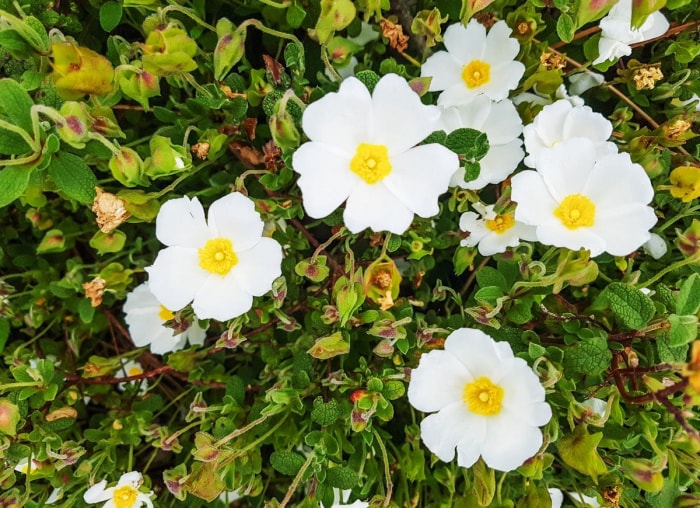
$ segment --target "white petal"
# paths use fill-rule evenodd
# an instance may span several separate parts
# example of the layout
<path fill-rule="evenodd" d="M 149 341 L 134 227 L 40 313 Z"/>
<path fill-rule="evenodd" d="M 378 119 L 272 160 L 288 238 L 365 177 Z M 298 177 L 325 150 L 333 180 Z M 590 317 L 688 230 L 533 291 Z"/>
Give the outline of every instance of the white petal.
<path fill-rule="evenodd" d="M 232 275 L 242 289 L 254 296 L 260 296 L 268 292 L 272 287 L 273 281 L 281 275 L 282 249 L 278 242 L 270 238 L 262 238 L 255 246 L 245 251 L 237 252 L 238 258 L 238 263 L 232 271 Z"/>
<path fill-rule="evenodd" d="M 477 178 L 468 182 L 460 181 L 459 186 L 466 189 L 477 190 L 482 188 L 489 184 L 499 183 L 506 179 L 517 167 L 523 157 L 524 153 L 521 147 L 521 142 L 518 138 L 507 144 L 492 146 L 484 158 L 480 162 L 480 172 Z"/>
<path fill-rule="evenodd" d="M 501 20 L 494 24 L 489 30 L 486 40 L 483 56 L 486 61 L 501 62 L 515 59 L 520 51 L 520 45 L 516 39 L 511 37 L 512 31 L 505 21 Z"/>
<path fill-rule="evenodd" d="M 486 43 L 486 28 L 475 20 L 470 20 L 466 27 L 459 23 L 452 23 L 446 30 L 444 36 L 444 43 L 446 48 L 453 57 L 461 63 L 466 64 L 475 59 L 483 59 L 483 54 Z"/>
<path fill-rule="evenodd" d="M 421 68 L 421 77 L 431 77 L 432 79 L 429 87 L 429 91 L 439 91 L 444 90 L 455 85 L 460 85 L 464 88 L 464 83 L 461 77 L 462 69 L 462 64 L 446 51 L 438 51 L 427 59 Z"/>
<path fill-rule="evenodd" d="M 503 409 L 508 411 L 512 414 L 517 414 L 523 423 L 532 426 L 540 426 L 546 424 L 550 419 L 552 414 L 550 406 L 545 402 L 545 392 L 537 376 L 522 359 L 516 358 L 505 374 L 499 379 L 498 383 L 504 391 L 504 395 L 502 403 Z"/>
<path fill-rule="evenodd" d="M 650 237 L 649 231 L 657 221 L 657 217 L 651 207 L 640 205 L 630 207 L 625 214 L 617 214 L 613 217 L 606 217 L 603 213 L 599 220 L 597 213 L 596 222 L 593 228 L 596 234 L 605 239 L 605 251 L 616 256 L 622 256 L 627 255 L 641 247 Z"/>
<path fill-rule="evenodd" d="M 436 107 L 423 104 L 419 96 L 411 88 L 406 80 L 395 74 L 388 74 L 380 79 L 375 88 L 372 95 L 374 127 L 372 137 L 373 143 L 387 145 L 390 157 L 401 154 L 423 140 L 432 132 L 439 128 L 440 110 Z"/>
<path fill-rule="evenodd" d="M 482 95 L 478 95 L 468 103 L 442 109 L 442 116 L 443 128 L 449 133 L 459 128 L 471 128 L 486 132 L 488 127 L 487 123 L 490 117 L 492 106 L 491 100 L 487 97 Z"/>
<path fill-rule="evenodd" d="M 533 427 L 523 423 L 517 414 L 502 412 L 496 417 L 491 417 L 488 422 L 486 439 L 482 446 L 482 456 L 487 466 L 500 471 L 511 471 L 522 465 L 524 461 L 532 457 L 539 449 L 543 441 L 542 433 L 537 427 Z"/>
<path fill-rule="evenodd" d="M 376 232 L 387 231 L 400 235 L 408 229 L 415 214 L 395 196 L 381 181 L 372 185 L 363 183 L 358 185 L 349 196 L 343 217 L 345 225 L 352 233 L 358 233 L 368 227 Z"/>
<path fill-rule="evenodd" d="M 664 240 L 659 234 L 651 233 L 648 241 L 643 245 L 644 251 L 648 254 L 653 258 L 658 260 L 664 256 L 668 250 L 668 246 Z"/>
<path fill-rule="evenodd" d="M 603 142 L 608 140 L 612 133 L 613 129 L 612 123 L 602 115 L 593 111 L 588 107 L 576 107 L 571 110 L 565 119 L 562 131 L 562 139 L 568 139 L 578 137 L 583 137 L 589 139 L 594 142 Z"/>
<path fill-rule="evenodd" d="M 156 236 L 160 242 L 168 246 L 175 246 L 196 248 L 202 246 L 210 236 L 206 224 L 203 207 L 196 197 L 191 200 L 186 197 L 170 200 L 162 205 L 156 219 Z"/>
<path fill-rule="evenodd" d="M 91 487 L 84 493 L 83 498 L 85 502 L 91 504 L 100 502 L 105 501 L 111 498 L 114 488 L 106 489 L 107 481 L 103 480 L 96 484 Z"/>
<path fill-rule="evenodd" d="M 466 368 L 475 379 L 484 375 L 495 381 L 500 374 L 503 364 L 513 359 L 513 354 L 509 345 L 505 342 L 497 342 L 485 333 L 476 329 L 462 328 L 450 333 L 445 342 L 445 350 L 453 354 Z"/>
<path fill-rule="evenodd" d="M 178 247 L 169 247 L 159 252 L 153 265 L 145 268 L 149 275 L 149 288 L 160 303 L 173 312 L 180 310 L 192 301 L 196 293 L 208 277 L 208 273 L 199 267 L 199 256 L 197 250 Z"/>
<path fill-rule="evenodd" d="M 604 80 L 604 76 L 601 74 L 593 72 L 580 72 L 578 73 L 569 75 L 570 86 L 569 87 L 569 92 L 574 96 L 580 95 L 591 88 L 599 86 Z"/>
<path fill-rule="evenodd" d="M 468 246 L 474 246 L 485 236 L 491 232 L 487 229 L 482 218 L 474 212 L 469 211 L 461 214 L 459 225 L 460 230 L 471 233 L 466 240 Z"/>
<path fill-rule="evenodd" d="M 293 155 L 293 168 L 302 175 L 297 184 L 302 191 L 303 204 L 307 214 L 313 218 L 321 218 L 326 216 L 341 205 L 361 180 L 358 176 L 350 171 L 350 157 L 339 155 L 331 146 L 320 143 L 310 142 L 301 146 Z"/>
<path fill-rule="evenodd" d="M 483 129 L 487 134 L 490 145 L 502 145 L 510 143 L 517 138 L 522 133 L 523 127 L 522 121 L 515 107 L 512 102 L 508 100 L 493 103 L 490 109 L 490 113 Z"/>
<path fill-rule="evenodd" d="M 516 89 L 525 71 L 525 65 L 518 61 L 513 61 L 500 65 L 491 67 L 489 83 L 473 89 L 479 93 L 483 93 L 493 100 L 498 101 L 506 99 L 510 91 Z"/>
<path fill-rule="evenodd" d="M 330 93 L 307 106 L 302 117 L 302 124 L 304 132 L 313 141 L 325 143 L 343 150 L 350 155 L 359 143 L 368 141 L 371 131 L 372 111 L 371 98 L 368 90 L 360 81 L 352 76 L 342 81 L 339 91 Z"/>
<path fill-rule="evenodd" d="M 253 201 L 239 192 L 235 192 L 227 195 L 213 202 L 209 209 L 208 216 L 208 224 L 213 236 L 226 238 L 231 240 L 235 251 L 247 249 L 256 244 L 261 237 L 264 225 L 260 215 L 255 210 L 255 205 Z"/>
<path fill-rule="evenodd" d="M 563 501 L 563 493 L 560 489 L 554 488 L 548 488 L 548 492 L 550 496 L 552 504 L 552 508 L 561 508 Z"/>
<path fill-rule="evenodd" d="M 454 458 L 455 448 L 459 442 L 465 441 L 465 446 L 473 438 L 477 439 L 484 434 L 484 420 L 469 412 L 463 402 L 459 401 L 442 409 L 438 412 L 427 416 L 421 423 L 421 438 L 428 449 L 443 461 L 448 462 Z"/>
<path fill-rule="evenodd" d="M 546 152 L 546 157 L 544 156 L 539 160 L 537 169 L 541 175 L 551 194 L 559 203 L 569 195 L 583 193 L 595 164 L 596 151 L 592 141 L 582 138 L 574 138 L 558 144 Z"/>
<path fill-rule="evenodd" d="M 182 335 L 185 336 L 190 345 L 202 345 L 206 336 L 206 329 L 202 327 L 196 319 L 190 326 Z"/>
<path fill-rule="evenodd" d="M 214 319 L 223 322 L 241 315 L 252 309 L 253 297 L 242 289 L 230 272 L 229 276 L 223 277 L 216 275 L 211 275 L 197 293 L 192 304 L 192 308 L 199 319 Z"/>
<path fill-rule="evenodd" d="M 437 102 L 438 106 L 443 107 L 461 106 L 468 103 L 480 94 L 481 92 L 476 89 L 471 90 L 466 87 L 463 82 L 447 87 L 440 95 Z"/>
<path fill-rule="evenodd" d="M 434 350 L 422 355 L 418 367 L 411 371 L 411 378 L 408 389 L 408 400 L 413 407 L 424 412 L 435 412 L 451 404 L 462 401 L 462 395 L 465 385 L 472 377 L 463 365 L 449 352 L 442 350 Z"/>
<path fill-rule="evenodd" d="M 632 163 L 629 154 L 621 153 L 603 157 L 597 161 L 586 186 L 582 191 L 594 201 L 597 206 L 609 209 L 630 203 L 648 204 L 653 198 L 654 192 L 649 177 L 639 164 Z"/>
<path fill-rule="evenodd" d="M 134 471 L 122 474 L 118 482 L 117 486 L 129 485 L 137 489 L 143 482 L 143 478 L 140 472 Z"/>
<path fill-rule="evenodd" d="M 459 167 L 458 155 L 446 148 L 437 144 L 428 144 L 413 148 L 391 159 L 392 171 L 382 182 L 404 205 L 418 215 L 426 218 L 439 214 L 438 197 L 447 191 L 451 177 Z"/>
<path fill-rule="evenodd" d="M 606 247 L 605 240 L 596 234 L 592 228 L 581 227 L 573 230 L 566 228 L 563 224 L 552 222 L 537 227 L 537 238 L 542 244 L 568 248 L 571 250 L 588 249 L 593 257 L 598 255 L 605 251 Z"/>
<path fill-rule="evenodd" d="M 184 334 L 174 335 L 170 334 L 170 335 L 161 334 L 152 338 L 150 348 L 152 353 L 161 355 L 182 349 L 185 345 L 186 339 Z"/>
<path fill-rule="evenodd" d="M 669 22 L 661 12 L 657 11 L 649 15 L 649 16 L 643 25 L 639 29 L 644 41 L 659 37 L 665 33 L 669 28 Z"/>
<path fill-rule="evenodd" d="M 514 202 L 518 203 L 515 213 L 515 217 L 517 221 L 532 225 L 537 225 L 551 220 L 553 211 L 558 205 L 550 193 L 541 175 L 535 171 L 524 171 L 515 175 L 511 180 L 511 197 Z"/>
<path fill-rule="evenodd" d="M 478 251 L 483 256 L 489 256 L 506 251 L 508 247 L 515 247 L 520 244 L 520 239 L 509 231 L 499 234 L 492 232 L 484 236 L 478 244 Z"/>

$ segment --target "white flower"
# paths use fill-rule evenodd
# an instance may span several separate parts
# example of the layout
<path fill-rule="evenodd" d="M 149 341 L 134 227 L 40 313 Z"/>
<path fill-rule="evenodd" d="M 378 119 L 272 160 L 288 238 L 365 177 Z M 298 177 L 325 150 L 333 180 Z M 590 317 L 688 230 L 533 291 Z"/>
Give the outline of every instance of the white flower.
<path fill-rule="evenodd" d="M 508 247 L 516 247 L 521 240 L 532 241 L 536 240 L 535 228 L 516 221 L 514 212 L 499 214 L 494 213 L 494 205 L 485 206 L 477 203 L 472 206 L 480 213 L 466 212 L 462 214 L 459 224 L 460 229 L 470 233 L 469 237 L 461 241 L 461 245 L 472 247 L 478 245 L 478 250 L 481 255 L 488 256 L 506 251 Z"/>
<path fill-rule="evenodd" d="M 14 470 L 26 475 L 32 475 L 37 474 L 38 470 L 42 468 L 42 463 L 32 458 L 31 465 L 28 458 L 23 458 L 15 465 Z"/>
<path fill-rule="evenodd" d="M 512 193 L 510 198 L 518 204 L 515 214 L 516 220 L 538 227 L 536 233 L 538 241 L 544 244 L 576 250 L 583 248 L 590 250 L 592 257 L 605 252 L 618 256 L 626 255 L 637 249 L 650 238 L 649 230 L 657 221 L 654 210 L 647 205 L 653 197 L 653 190 L 648 176 L 639 164 L 632 163 L 627 153 L 608 155 L 597 160 L 595 145 L 588 139 L 578 138 L 563 142 L 551 149 L 539 160 L 537 171 L 524 171 L 514 176 L 511 181 Z"/>
<path fill-rule="evenodd" d="M 547 489 L 550 496 L 551 502 L 551 508 L 561 508 L 563 501 L 563 494 L 561 490 L 556 488 Z"/>
<path fill-rule="evenodd" d="M 333 490 L 334 497 L 333 504 L 331 508 L 369 508 L 369 503 L 360 500 L 356 501 L 351 504 L 346 504 L 350 495 L 351 490 L 343 490 L 342 493 L 339 489 L 335 488 Z"/>
<path fill-rule="evenodd" d="M 552 415 L 551 408 L 545 401 L 545 392 L 537 377 L 523 359 L 514 357 L 509 343 L 495 341 L 483 332 L 475 329 L 462 328 L 453 332 L 446 338 L 444 350 L 434 350 L 422 356 L 418 367 L 412 371 L 408 392 L 409 402 L 420 411 L 437 413 L 427 416 L 421 423 L 421 437 L 426 446 L 443 461 L 448 462 L 454 458 L 456 447 L 458 464 L 463 467 L 471 467 L 480 456 L 489 467 L 502 471 L 514 470 L 538 451 L 543 441 L 542 434 L 538 427 L 547 423 Z"/>
<path fill-rule="evenodd" d="M 124 361 L 121 367 L 119 375 L 122 377 L 138 376 L 144 373 L 144 370 L 142 364 L 134 360 Z M 135 380 L 118 383 L 117 387 L 120 391 L 124 391 L 126 387 L 138 384 L 138 393 L 142 394 L 146 392 L 148 385 L 147 379 L 143 379 L 141 380 Z"/>
<path fill-rule="evenodd" d="M 47 505 L 55 504 L 58 501 L 62 499 L 64 494 L 62 489 L 60 488 L 53 488 L 49 496 L 45 502 L 46 506 Z"/>
<path fill-rule="evenodd" d="M 85 493 L 83 497 L 85 502 L 91 504 L 98 503 L 106 501 L 102 508 L 139 508 L 144 505 L 147 507 L 152 508 L 153 504 L 150 498 L 154 493 L 151 491 L 145 493 L 138 490 L 143 482 L 141 473 L 133 471 L 121 476 L 116 486 L 107 488 L 106 489 L 107 481 L 103 480 L 89 488 Z"/>
<path fill-rule="evenodd" d="M 365 86 L 354 77 L 343 81 L 338 92 L 330 93 L 307 107 L 303 115 L 303 128 L 310 141 L 303 144 L 293 155 L 293 169 L 301 175 L 298 181 L 307 214 L 315 219 L 325 217 L 347 200 L 344 213 L 345 226 L 354 234 L 368 227 L 375 231 L 388 231 L 401 235 L 407 230 L 416 214 L 422 217 L 432 217 L 439 212 L 438 197 L 447 190 L 450 178 L 458 167 L 458 156 L 439 144 L 416 145 L 439 127 L 440 112 L 437 107 L 424 105 L 405 80 L 397 75 L 390 74 L 381 78 L 371 95 Z"/>
<path fill-rule="evenodd" d="M 598 501 L 596 497 L 588 496 L 575 492 L 567 492 L 567 495 L 573 500 L 578 503 L 577 507 L 578 506 L 589 508 L 602 508 Z"/>
<path fill-rule="evenodd" d="M 511 30 L 504 21 L 499 21 L 492 26 L 487 36 L 485 27 L 472 18 L 466 27 L 460 23 L 451 24 L 445 31 L 444 42 L 447 51 L 438 51 L 426 60 L 421 69 L 421 77 L 432 77 L 429 91 L 443 91 L 438 100 L 439 106 L 451 106 L 464 104 L 473 99 L 476 95 L 483 94 L 496 101 L 507 98 L 510 91 L 516 88 L 526 68 L 522 63 L 514 60 L 521 49 L 517 40 L 510 37 Z"/>
<path fill-rule="evenodd" d="M 523 157 L 522 142 L 519 136 L 522 132 L 523 127 L 522 122 L 513 103 L 507 100 L 495 103 L 491 102 L 486 96 L 477 96 L 474 100 L 465 105 L 443 109 L 441 117 L 444 130 L 449 133 L 460 128 L 470 128 L 484 132 L 488 138 L 489 152 L 479 161 L 480 167 L 480 172 L 477 178 L 468 182 L 464 180 L 465 170 L 461 166 L 452 176 L 450 185 L 475 190 L 480 189 L 489 184 L 501 182 L 507 178 L 515 169 Z"/>
<path fill-rule="evenodd" d="M 537 115 L 532 123 L 526 126 L 523 131 L 525 143 L 525 148 L 528 154 L 523 161 L 529 167 L 538 167 L 538 159 L 544 156 L 554 146 L 569 139 L 580 138 L 590 139 L 595 145 L 595 152 L 598 157 L 618 152 L 615 144 L 608 141 L 612 133 L 613 128 L 611 122 L 604 117 L 587 106 L 574 107 L 569 100 L 558 100 L 552 104 L 544 107 Z"/>
<path fill-rule="evenodd" d="M 175 313 L 191 302 L 194 312 L 199 319 L 211 318 L 224 321 L 240 316 L 252 308 L 253 296 L 261 296 L 270 290 L 273 282 L 281 273 L 282 249 L 276 241 L 262 236 L 264 224 L 250 199 L 239 193 L 232 193 L 215 201 L 210 207 L 207 222 L 202 206 L 197 198 L 190 199 L 186 197 L 171 200 L 162 205 L 156 220 L 156 237 L 168 247 L 160 251 L 153 265 L 147 268 L 150 290 L 162 305 Z"/>
<path fill-rule="evenodd" d="M 585 71 L 585 72 L 572 73 L 569 77 L 570 86 L 569 87 L 569 92 L 574 96 L 580 95 L 589 89 L 598 86 L 604 82 L 604 75 L 598 73 Z"/>
<path fill-rule="evenodd" d="M 695 110 L 699 112 L 700 112 L 700 98 L 697 94 L 693 94 L 691 98 L 685 101 L 680 101 L 682 105 L 687 105 L 693 103 L 695 103 Z"/>
<path fill-rule="evenodd" d="M 659 235 L 655 233 L 651 233 L 648 241 L 643 244 L 643 250 L 653 258 L 657 260 L 663 257 L 666 253 L 668 249 L 667 245 L 664 239 Z"/>
<path fill-rule="evenodd" d="M 164 326 L 164 323 L 174 318 L 174 313 L 159 303 L 149 288 L 147 281 L 134 289 L 127 297 L 123 309 L 126 315 L 125 320 L 128 326 L 132 340 L 137 347 L 149 345 L 152 352 L 158 354 L 164 354 L 182 349 L 188 340 L 192 345 L 202 345 L 206 334 L 205 329 L 200 326 L 199 321 L 195 319 L 185 330 L 176 335 L 175 329 Z"/>
<path fill-rule="evenodd" d="M 665 33 L 669 27 L 669 23 L 663 14 L 657 11 L 649 15 L 643 24 L 637 29 L 631 28 L 632 8 L 632 0 L 621 0 L 616 3 L 605 17 L 600 20 L 600 27 L 602 32 L 598 47 L 599 55 L 593 62 L 594 65 L 610 60 L 615 60 L 621 57 L 630 55 L 632 51 L 630 44 L 642 42 L 658 37 Z"/>

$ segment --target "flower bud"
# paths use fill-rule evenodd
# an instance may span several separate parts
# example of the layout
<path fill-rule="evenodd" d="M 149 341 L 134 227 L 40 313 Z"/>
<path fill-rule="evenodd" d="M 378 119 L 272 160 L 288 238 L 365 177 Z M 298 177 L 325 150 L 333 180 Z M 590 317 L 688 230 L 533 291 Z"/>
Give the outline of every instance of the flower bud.
<path fill-rule="evenodd" d="M 160 95 L 159 77 L 154 74 L 146 71 L 138 72 L 128 69 L 118 74 L 118 83 L 121 90 L 124 95 L 136 101 L 147 110 L 149 109 L 149 98 Z"/>
<path fill-rule="evenodd" d="M 7 399 L 0 399 L 0 433 L 9 436 L 16 436 L 16 427 L 20 419 L 20 414 L 19 407 Z"/>
<path fill-rule="evenodd" d="M 133 187 L 139 185 L 147 185 L 148 182 L 144 174 L 144 164 L 140 156 L 132 148 L 123 147 L 119 154 L 113 155 L 108 164 L 114 178 L 127 187 Z"/>
<path fill-rule="evenodd" d="M 630 478 L 639 488 L 649 492 L 659 492 L 663 487 L 664 483 L 664 479 L 661 471 L 665 468 L 665 464 L 661 465 L 655 465 L 648 459 L 638 458 L 624 459 L 621 468 L 624 472 L 626 477 Z"/>
<path fill-rule="evenodd" d="M 580 0 L 577 4 L 576 16 L 577 26 L 580 27 L 588 23 L 599 19 L 606 15 L 615 3 L 617 3 L 617 0 Z"/>
<path fill-rule="evenodd" d="M 148 177 L 155 178 L 188 171 L 192 165 L 191 156 L 184 147 L 175 145 L 168 138 L 158 135 L 151 137 L 150 143 L 151 157 L 146 160 L 144 164 L 144 172 Z"/>
<path fill-rule="evenodd" d="M 52 74 L 58 94 L 63 98 L 69 100 L 75 100 L 80 99 L 86 95 L 107 95 L 113 90 L 114 69 L 107 58 L 85 47 L 78 46 L 71 42 L 56 43 L 51 46 L 54 70 Z"/>
<path fill-rule="evenodd" d="M 414 18 L 411 25 L 411 30 L 414 34 L 424 36 L 426 37 L 426 47 L 433 47 L 437 42 L 441 42 L 443 40 L 441 34 L 441 24 L 447 21 L 448 16 L 442 17 L 440 12 L 437 8 L 433 8 L 432 11 L 426 10 L 419 11 Z"/>
<path fill-rule="evenodd" d="M 370 264 L 365 271 L 363 283 L 366 297 L 376 303 L 380 304 L 381 310 L 386 310 L 394 305 L 395 300 L 399 294 L 399 288 L 402 278 L 394 261 L 385 256 L 379 258 Z"/>
<path fill-rule="evenodd" d="M 197 51 L 197 44 L 185 31 L 179 28 L 170 27 L 163 29 L 158 29 L 151 31 L 142 47 L 143 53 L 143 69 L 157 76 L 166 76 L 180 72 L 189 72 L 196 69 L 197 65 L 193 58 Z"/>
<path fill-rule="evenodd" d="M 243 57 L 245 53 L 245 43 L 247 32 L 246 27 L 240 27 L 235 30 L 235 25 L 225 18 L 221 18 L 217 23 L 216 27 L 216 31 L 219 38 L 217 45 L 214 51 L 214 73 L 215 79 L 219 81 L 223 79 L 230 71 Z"/>
<path fill-rule="evenodd" d="M 460 15 L 462 20 L 465 24 L 473 15 L 482 10 L 495 1 L 493 0 L 468 0 L 462 2 L 462 11 Z"/>
<path fill-rule="evenodd" d="M 700 221 L 694 218 L 691 226 L 681 233 L 680 230 L 676 230 L 677 238 L 676 243 L 679 249 L 686 258 L 697 255 L 700 250 Z"/>
<path fill-rule="evenodd" d="M 334 32 L 345 28 L 355 19 L 356 13 L 356 9 L 352 1 L 348 0 L 321 0 L 320 5 L 322 9 L 315 27 L 309 31 L 309 35 L 321 44 L 327 44 L 333 36 Z"/>
<path fill-rule="evenodd" d="M 89 130 L 92 123 L 92 119 L 85 103 L 69 101 L 64 103 L 59 112 L 63 118 L 62 122 L 56 122 L 56 128 L 61 140 L 78 149 L 84 148 L 86 143 L 89 139 Z"/>
<path fill-rule="evenodd" d="M 272 137 L 276 145 L 283 149 L 290 148 L 294 148 L 299 146 L 301 139 L 300 135 L 293 117 L 288 111 L 286 107 L 282 106 L 283 101 L 279 101 L 275 108 L 275 112 L 269 117 L 269 125 Z"/>

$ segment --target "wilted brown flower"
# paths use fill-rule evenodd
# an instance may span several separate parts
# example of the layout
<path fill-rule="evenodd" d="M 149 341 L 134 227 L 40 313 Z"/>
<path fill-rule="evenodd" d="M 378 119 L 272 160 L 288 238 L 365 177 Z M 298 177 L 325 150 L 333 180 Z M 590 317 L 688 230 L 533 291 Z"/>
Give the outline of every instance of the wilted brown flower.
<path fill-rule="evenodd" d="M 656 82 L 664 78 L 663 74 L 658 66 L 647 66 L 636 68 L 633 74 L 633 79 L 637 90 L 649 89 L 650 90 L 654 88 Z"/>
<path fill-rule="evenodd" d="M 99 228 L 103 233 L 108 234 L 129 218 L 130 214 L 126 209 L 124 201 L 112 193 L 102 191 L 100 188 L 95 188 L 97 193 L 92 206 L 92 210 L 97 216 L 96 220 Z"/>
<path fill-rule="evenodd" d="M 96 277 L 96 278 L 86 283 L 82 286 L 85 291 L 85 297 L 91 299 L 91 307 L 97 307 L 102 304 L 102 299 L 104 292 L 106 281 L 100 277 Z"/>
<path fill-rule="evenodd" d="M 558 53 L 549 52 L 541 53 L 540 59 L 540 63 L 548 70 L 562 69 L 566 67 L 567 63 L 565 57 Z"/>
<path fill-rule="evenodd" d="M 211 146 L 208 142 L 195 143 L 197 144 L 192 146 L 191 150 L 195 155 L 195 156 L 201 160 L 206 159 Z"/>
<path fill-rule="evenodd" d="M 409 37 L 403 33 L 403 27 L 387 19 L 382 19 L 380 22 L 380 27 L 382 32 L 382 36 L 388 39 L 391 47 L 395 49 L 400 53 L 404 52 L 407 49 Z"/>

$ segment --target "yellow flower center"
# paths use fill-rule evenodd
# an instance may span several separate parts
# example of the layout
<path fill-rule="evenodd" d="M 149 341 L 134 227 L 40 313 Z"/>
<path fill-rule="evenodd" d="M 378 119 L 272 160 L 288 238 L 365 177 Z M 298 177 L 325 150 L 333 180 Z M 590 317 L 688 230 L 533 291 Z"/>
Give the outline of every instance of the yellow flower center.
<path fill-rule="evenodd" d="M 133 486 L 127 485 L 123 485 L 125 486 L 117 487 L 113 492 L 113 501 L 115 508 L 133 508 L 136 502 L 138 496 L 138 492 Z"/>
<path fill-rule="evenodd" d="M 139 375 L 143 373 L 143 371 L 140 367 L 136 366 L 131 366 L 133 367 L 130 367 L 127 373 L 127 376 L 135 376 Z"/>
<path fill-rule="evenodd" d="M 509 212 L 508 214 L 498 215 L 493 219 L 489 219 L 485 221 L 486 227 L 490 230 L 498 234 L 502 234 L 507 231 L 513 227 L 515 223 L 514 214 Z"/>
<path fill-rule="evenodd" d="M 594 225 L 595 211 L 595 204 L 587 197 L 580 194 L 572 194 L 565 197 L 559 206 L 554 210 L 553 214 L 561 221 L 563 225 L 569 229 L 576 229 L 580 227 L 590 227 Z"/>
<path fill-rule="evenodd" d="M 463 401 L 471 412 L 484 416 L 490 416 L 498 414 L 500 412 L 504 393 L 503 389 L 499 386 L 495 384 L 487 377 L 481 377 L 465 385 L 462 396 Z"/>
<path fill-rule="evenodd" d="M 160 305 L 160 310 L 158 314 L 159 318 L 164 322 L 171 320 L 175 317 L 174 313 L 162 305 Z"/>
<path fill-rule="evenodd" d="M 473 60 L 468 64 L 463 66 L 462 78 L 467 88 L 472 89 L 476 88 L 488 83 L 490 80 L 490 64 L 480 60 Z"/>
<path fill-rule="evenodd" d="M 387 147 L 384 145 L 376 145 L 365 143 L 360 143 L 357 148 L 356 153 L 350 163 L 350 167 L 351 171 L 358 175 L 368 184 L 374 184 L 382 180 L 391 173 L 392 167 L 389 159 Z"/>
<path fill-rule="evenodd" d="M 204 247 L 198 250 L 200 267 L 211 273 L 221 275 L 225 275 L 238 263 L 238 259 L 233 249 L 232 243 L 229 239 L 223 238 L 215 238 L 207 241 Z"/>

